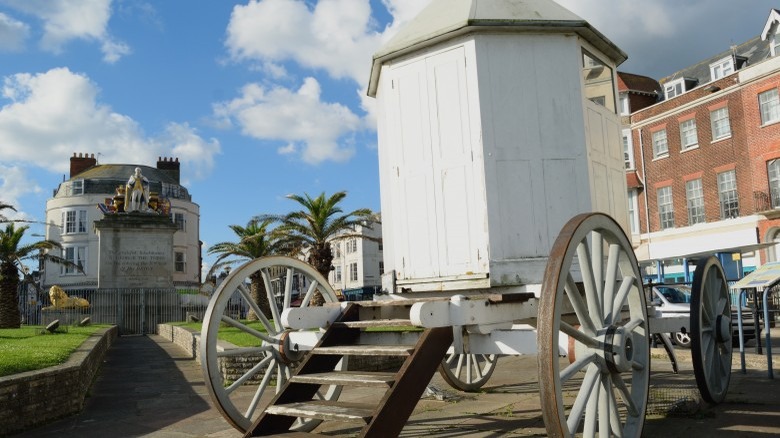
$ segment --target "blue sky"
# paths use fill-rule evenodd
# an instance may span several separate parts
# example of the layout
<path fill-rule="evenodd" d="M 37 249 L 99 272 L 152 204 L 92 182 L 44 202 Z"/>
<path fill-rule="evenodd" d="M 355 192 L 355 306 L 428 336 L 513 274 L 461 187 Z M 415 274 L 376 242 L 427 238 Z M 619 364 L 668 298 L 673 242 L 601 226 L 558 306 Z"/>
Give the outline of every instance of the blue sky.
<path fill-rule="evenodd" d="M 100 163 L 134 163 L 153 166 L 159 156 L 180 158 L 183 182 L 201 208 L 201 238 L 205 247 L 234 238 L 227 225 L 244 224 L 255 214 L 288 212 L 294 205 L 286 194 L 346 191 L 345 210 L 365 207 L 380 210 L 375 125 L 372 100 L 364 95 L 372 54 L 408 20 L 427 4 L 428 0 L 253 0 L 249 1 L 123 0 L 0 0 L 0 199 L 19 208 L 18 218 L 43 221 L 46 201 L 68 171 L 69 157 L 75 152 L 97 154 Z M 760 34 L 771 7 L 780 7 L 780 0 L 702 0 L 686 1 L 562 0 L 558 1 L 594 25 L 630 56 L 618 70 L 659 78 Z M 32 225 L 30 233 L 43 233 L 43 226 Z"/>

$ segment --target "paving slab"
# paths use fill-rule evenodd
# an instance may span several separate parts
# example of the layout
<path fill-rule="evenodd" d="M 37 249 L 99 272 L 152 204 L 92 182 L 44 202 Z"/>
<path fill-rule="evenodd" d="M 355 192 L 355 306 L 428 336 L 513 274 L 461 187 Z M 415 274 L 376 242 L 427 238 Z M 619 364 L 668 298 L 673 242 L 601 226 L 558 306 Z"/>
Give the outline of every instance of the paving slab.
<path fill-rule="evenodd" d="M 207 392 L 199 364 L 176 345 L 159 336 L 119 337 L 109 352 L 81 413 L 19 434 L 26 437 L 88 438 L 92 437 L 217 438 L 237 438 L 243 435 L 230 426 L 213 406 Z M 735 351 L 729 390 L 724 403 L 711 407 L 697 400 L 685 405 L 688 410 L 669 412 L 676 399 L 698 396 L 689 350 L 678 350 L 680 373 L 674 374 L 662 349 L 652 349 L 650 398 L 643 436 L 662 436 L 670 438 L 780 436 L 780 339 L 774 341 L 774 379 L 768 379 L 766 357 L 755 354 L 751 343 L 746 355 L 746 373 L 740 373 L 739 353 Z M 437 374 L 430 383 L 446 396 L 443 401 L 430 396 L 420 401 L 401 434 L 405 438 L 429 437 L 438 438 L 472 437 L 477 438 L 546 436 L 539 403 L 535 356 L 501 358 L 491 379 L 479 392 L 467 394 L 452 390 Z M 356 427 L 331 423 L 316 430 L 324 436 L 351 437 L 359 433 Z M 344 397 L 350 401 L 366 401 L 377 395 L 369 389 Z"/>

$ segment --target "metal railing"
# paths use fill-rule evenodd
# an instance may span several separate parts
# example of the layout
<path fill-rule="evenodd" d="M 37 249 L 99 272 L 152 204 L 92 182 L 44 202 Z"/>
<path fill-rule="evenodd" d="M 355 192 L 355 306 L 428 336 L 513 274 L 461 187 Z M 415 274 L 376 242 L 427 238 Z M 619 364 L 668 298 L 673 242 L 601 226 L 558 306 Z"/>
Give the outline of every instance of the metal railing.
<path fill-rule="evenodd" d="M 27 291 L 19 291 L 19 307 L 23 325 L 47 325 L 55 320 L 59 320 L 61 324 L 70 325 L 78 324 L 88 317 L 91 323 L 100 324 L 112 324 L 118 326 L 120 335 L 127 335 L 155 333 L 157 324 L 193 320 L 202 320 L 208 305 L 209 297 L 201 294 L 183 294 L 174 289 L 85 289 L 66 291 L 70 298 L 85 298 L 89 303 L 88 308 L 52 308 L 48 294 Z M 238 316 L 246 313 L 246 310 L 237 308 L 230 312 Z"/>

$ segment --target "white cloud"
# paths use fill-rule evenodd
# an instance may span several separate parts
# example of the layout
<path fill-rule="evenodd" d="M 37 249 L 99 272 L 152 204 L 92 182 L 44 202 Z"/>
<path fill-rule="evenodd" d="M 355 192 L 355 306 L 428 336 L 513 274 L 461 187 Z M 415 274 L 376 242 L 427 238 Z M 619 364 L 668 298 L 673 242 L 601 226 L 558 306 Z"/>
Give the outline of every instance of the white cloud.
<path fill-rule="evenodd" d="M 1 214 L 9 219 L 30 220 L 31 217 L 21 210 L 21 205 L 20 201 L 25 195 L 33 193 L 40 193 L 42 190 L 38 184 L 27 176 L 24 168 L 20 166 L 7 166 L 0 164 L 0 193 L 2 196 L 0 199 L 3 203 L 12 205 L 16 208 L 16 212 L 9 209 L 3 210 Z"/>
<path fill-rule="evenodd" d="M 11 102 L 0 108 L 0 155 L 5 161 L 25 163 L 58 173 L 66 173 L 69 168 L 69 158 L 75 152 L 94 153 L 103 163 L 131 163 L 154 165 L 158 156 L 178 156 L 186 165 L 182 166 L 183 177 L 202 178 L 212 169 L 214 155 L 220 152 L 219 141 L 202 139 L 190 125 L 171 123 L 162 134 L 155 137 L 147 137 L 135 121 L 128 116 L 114 112 L 110 107 L 98 101 L 99 88 L 84 75 L 75 73 L 66 68 L 57 68 L 36 75 L 24 73 L 6 77 L 3 83 L 2 96 Z"/>
<path fill-rule="evenodd" d="M 18 51 L 22 49 L 25 41 L 29 35 L 30 31 L 29 26 L 22 22 L 16 20 L 6 14 L 0 13 L 0 51 Z"/>
<path fill-rule="evenodd" d="M 252 0 L 246 5 L 235 5 L 227 30 L 226 45 L 231 57 L 237 61 L 281 62 L 291 60 L 306 68 L 323 69 L 333 78 L 350 78 L 362 85 L 367 79 L 371 55 L 380 42 L 381 35 L 372 28 L 371 10 L 368 0 L 320 0 L 311 9 L 301 0 Z"/>
<path fill-rule="evenodd" d="M 173 144 L 172 152 L 173 156 L 180 159 L 183 164 L 183 168 L 186 169 L 185 176 L 189 176 L 193 179 L 200 180 L 205 178 L 212 170 L 215 164 L 213 157 L 221 152 L 220 143 L 214 138 L 206 140 L 199 136 L 194 128 L 185 123 L 181 124 L 177 123 L 170 123 L 161 139 L 164 144 Z M 189 177 L 181 183 L 187 185 Z"/>
<path fill-rule="evenodd" d="M 354 154 L 354 148 L 340 143 L 346 135 L 361 128 L 361 120 L 344 105 L 337 103 L 327 103 L 320 100 L 320 86 L 315 78 L 306 78 L 298 91 L 279 87 L 267 89 L 258 84 L 249 84 L 243 87 L 240 96 L 228 102 L 219 103 L 214 106 L 214 116 L 240 126 L 242 133 L 254 138 L 287 142 L 279 151 L 281 153 L 290 153 L 300 146 L 302 159 L 309 163 L 315 164 L 325 161 L 345 161 Z"/>
<path fill-rule="evenodd" d="M 127 45 L 112 38 L 108 31 L 108 23 L 111 16 L 111 6 L 112 0 L 4 0 L 3 2 L 18 11 L 32 15 L 43 21 L 43 35 L 39 43 L 43 49 L 55 53 L 61 53 L 64 45 L 73 40 L 81 39 L 97 41 L 104 56 L 104 62 L 113 63 L 131 51 Z"/>

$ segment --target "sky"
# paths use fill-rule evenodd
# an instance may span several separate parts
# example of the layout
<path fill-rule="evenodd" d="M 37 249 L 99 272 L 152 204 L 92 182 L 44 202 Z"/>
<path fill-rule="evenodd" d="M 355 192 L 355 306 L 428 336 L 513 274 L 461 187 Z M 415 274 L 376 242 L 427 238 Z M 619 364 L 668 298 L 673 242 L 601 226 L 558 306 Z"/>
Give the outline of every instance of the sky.
<path fill-rule="evenodd" d="M 235 240 L 229 224 L 245 225 L 254 215 L 287 213 L 297 206 L 286 194 L 348 192 L 342 206 L 345 212 L 360 208 L 380 209 L 374 100 L 365 96 L 372 55 L 430 1 L 426 0 L 252 0 L 246 1 L 132 0 L 0 0 L 0 200 L 17 208 L 14 218 L 35 221 L 45 220 L 45 203 L 69 171 L 69 159 L 74 152 L 95 154 L 100 164 L 119 163 L 155 166 L 158 157 L 176 157 L 181 163 L 182 182 L 200 208 L 200 232 L 206 264 L 212 262 L 204 250 L 215 243 Z M 645 0 L 639 3 L 622 0 L 557 0 L 561 4 L 588 21 L 628 54 L 628 60 L 617 69 L 658 79 L 759 35 L 773 6 L 780 8 L 780 0 Z M 45 226 L 32 223 L 28 238 L 39 240 Z"/>

